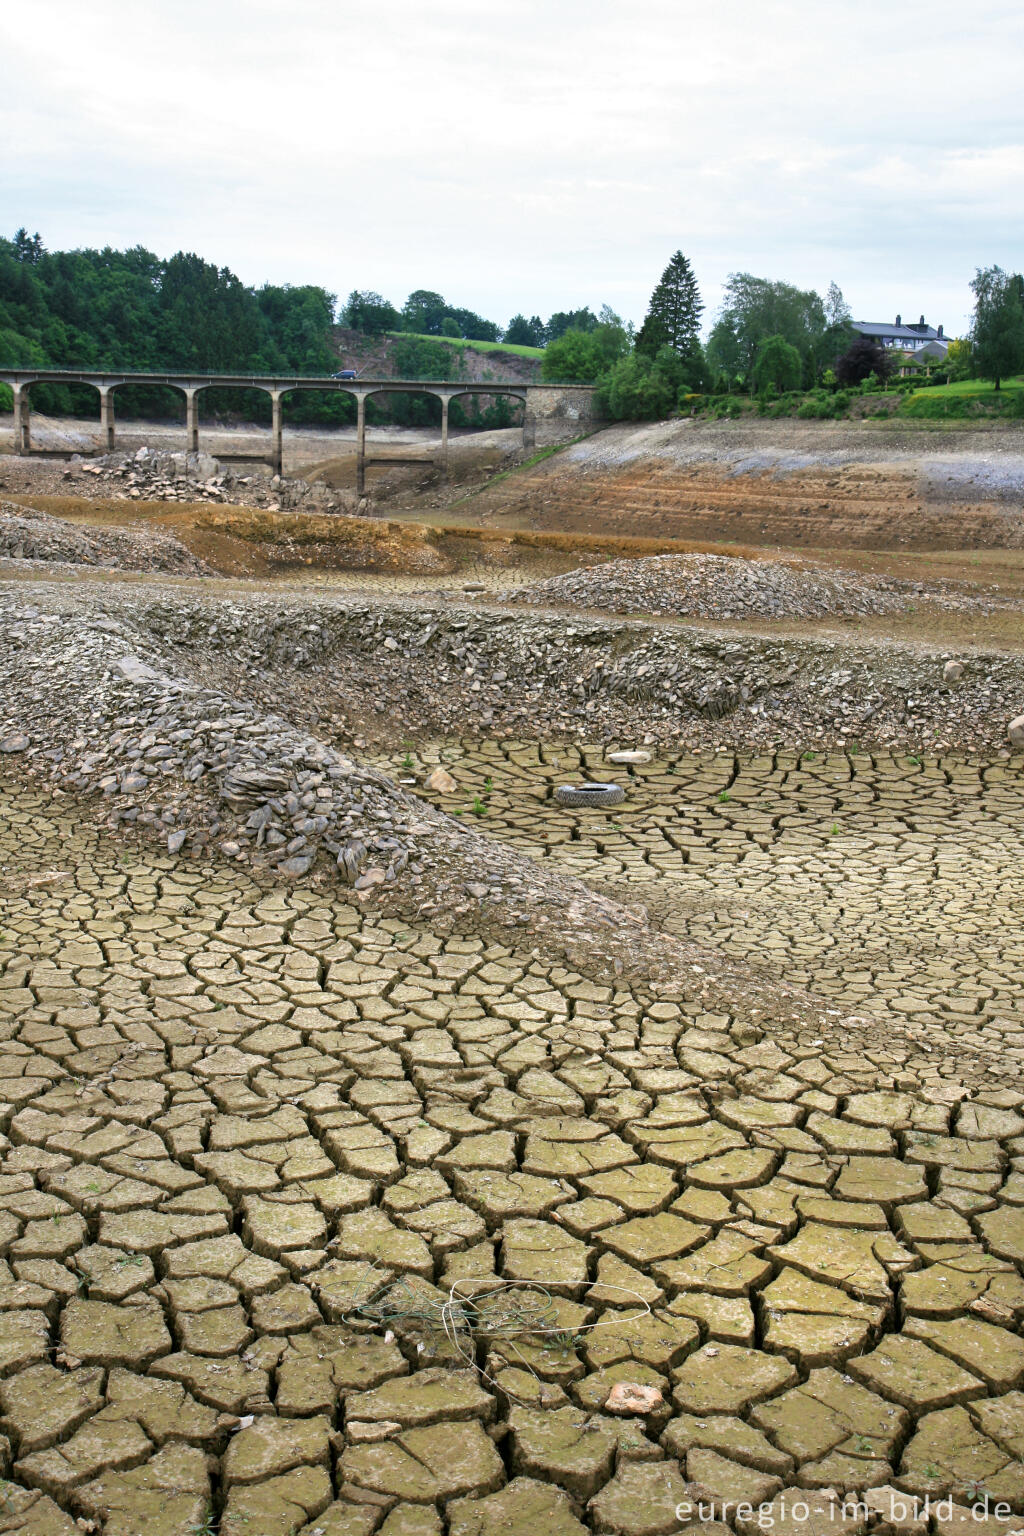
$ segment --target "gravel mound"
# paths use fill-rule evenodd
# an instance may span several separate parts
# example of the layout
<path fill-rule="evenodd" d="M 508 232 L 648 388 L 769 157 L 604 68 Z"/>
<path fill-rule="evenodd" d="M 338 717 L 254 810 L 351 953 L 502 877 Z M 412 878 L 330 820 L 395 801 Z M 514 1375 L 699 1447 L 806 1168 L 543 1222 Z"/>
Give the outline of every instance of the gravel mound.
<path fill-rule="evenodd" d="M 189 576 L 210 574 L 208 567 L 174 536 L 164 531 L 148 528 L 84 528 L 41 511 L 4 501 L 0 503 L 0 557 L 14 560 L 82 565 L 142 572 L 161 572 Z"/>
<path fill-rule="evenodd" d="M 626 613 L 656 613 L 718 620 L 744 618 L 810 618 L 902 613 L 923 600 L 961 611 L 991 611 L 999 600 L 965 594 L 942 584 L 925 585 L 896 579 L 779 561 L 762 561 L 700 553 L 659 555 L 613 561 L 598 567 L 577 569 L 504 594 L 506 601 L 539 605 L 567 605 Z"/>

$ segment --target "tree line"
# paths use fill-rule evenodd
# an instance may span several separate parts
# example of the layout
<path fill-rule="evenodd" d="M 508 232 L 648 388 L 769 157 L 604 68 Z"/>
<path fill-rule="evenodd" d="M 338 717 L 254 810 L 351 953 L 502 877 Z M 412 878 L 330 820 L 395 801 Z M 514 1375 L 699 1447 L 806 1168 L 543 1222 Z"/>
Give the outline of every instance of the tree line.
<path fill-rule="evenodd" d="M 518 312 L 504 328 L 470 310 L 450 305 L 440 293 L 418 288 L 410 294 L 400 309 L 376 292 L 368 290 L 353 290 L 339 313 L 339 323 L 368 335 L 394 334 L 402 332 L 448 340 L 465 339 L 541 348 L 572 330 L 590 334 L 602 321 L 587 305 L 574 310 L 554 312 L 545 323 L 537 314 L 529 318 Z"/>
<path fill-rule="evenodd" d="M 541 376 L 547 381 L 596 383 L 604 409 L 614 418 L 658 418 L 710 394 L 774 394 L 884 380 L 893 360 L 885 349 L 855 333 L 849 308 L 834 281 L 824 294 L 743 272 L 730 274 L 718 313 L 703 343 L 700 322 L 705 308 L 690 261 L 677 250 L 661 274 L 639 331 L 604 304 L 596 315 L 587 305 L 542 319 L 516 314 L 505 329 L 431 290 L 415 289 L 399 309 L 374 291 L 351 291 L 337 321 L 370 337 L 391 333 L 398 377 L 458 379 L 464 364 L 449 343 L 461 339 L 542 347 Z M 337 297 L 317 285 L 246 287 L 230 270 L 183 251 L 164 259 L 142 248 L 51 252 L 22 228 L 11 240 L 0 238 L 0 366 L 138 371 L 330 374 L 338 364 L 330 333 L 336 321 Z M 994 266 L 978 270 L 973 282 L 975 313 L 970 339 L 951 345 L 948 370 L 1000 381 L 1024 369 L 1024 278 Z M 287 398 L 284 408 L 290 421 L 345 422 L 354 419 L 354 401 L 344 393 L 311 392 Z M 183 402 L 176 391 L 136 386 L 118 392 L 121 414 L 180 416 Z M 95 393 L 80 387 L 38 385 L 32 395 L 38 407 L 53 414 L 95 415 Z M 238 390 L 218 394 L 218 407 L 257 419 L 269 416 L 269 399 L 261 392 Z M 439 403 L 411 398 L 388 403 L 389 419 L 432 424 Z M 453 423 L 467 418 L 502 426 L 508 418 L 508 401 L 498 401 L 487 414 L 453 404 Z"/>
<path fill-rule="evenodd" d="M 705 307 L 689 260 L 678 250 L 671 258 L 653 292 L 643 324 L 636 333 L 605 309 L 591 330 L 571 329 L 545 347 L 542 378 L 596 383 L 600 405 L 614 419 L 656 419 L 703 401 L 709 395 L 751 394 L 766 398 L 804 391 L 833 391 L 884 384 L 897 365 L 892 351 L 856 331 L 849 306 L 834 281 L 824 294 L 742 272 L 728 276 L 722 303 L 705 343 L 700 340 L 700 320 Z M 1024 371 L 1024 278 L 993 266 L 978 270 L 971 284 L 976 305 L 969 337 L 951 343 L 943 367 L 945 379 L 979 377 L 995 382 Z"/>

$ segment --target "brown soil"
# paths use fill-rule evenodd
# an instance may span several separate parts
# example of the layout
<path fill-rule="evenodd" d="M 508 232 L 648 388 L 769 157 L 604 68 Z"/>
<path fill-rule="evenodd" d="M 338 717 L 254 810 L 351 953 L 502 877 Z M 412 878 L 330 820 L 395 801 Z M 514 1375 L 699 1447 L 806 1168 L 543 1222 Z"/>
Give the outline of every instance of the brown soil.
<path fill-rule="evenodd" d="M 800 424 L 771 422 L 749 424 L 676 422 L 648 427 L 620 427 L 600 433 L 581 446 L 528 467 L 475 494 L 452 509 L 456 516 L 497 526 L 689 540 L 723 541 L 801 549 L 930 550 L 1021 548 L 1024 540 L 1021 512 L 1021 434 L 1013 429 L 938 433 L 907 431 L 919 424 L 854 423 L 810 433 Z"/>

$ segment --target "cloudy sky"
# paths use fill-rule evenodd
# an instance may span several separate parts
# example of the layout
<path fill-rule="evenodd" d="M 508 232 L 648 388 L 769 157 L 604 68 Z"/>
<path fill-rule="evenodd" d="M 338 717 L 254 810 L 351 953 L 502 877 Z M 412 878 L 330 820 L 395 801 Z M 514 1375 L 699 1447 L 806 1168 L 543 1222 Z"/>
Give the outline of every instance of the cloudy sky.
<path fill-rule="evenodd" d="M 638 322 L 667 258 L 678 246 L 691 258 L 712 317 L 728 272 L 742 270 L 823 290 L 835 279 L 860 320 L 925 315 L 953 335 L 966 328 L 974 267 L 1024 263 L 1024 7 L 1012 0 L 636 0 L 138 0 L 34 0 L 0 15 L 0 229 L 40 231 L 48 248 L 142 244 L 164 255 L 183 247 L 233 269 L 247 282 L 316 282 L 344 296 L 353 287 L 377 289 L 399 304 L 413 287 L 428 287 L 493 319 L 604 302 Z"/>

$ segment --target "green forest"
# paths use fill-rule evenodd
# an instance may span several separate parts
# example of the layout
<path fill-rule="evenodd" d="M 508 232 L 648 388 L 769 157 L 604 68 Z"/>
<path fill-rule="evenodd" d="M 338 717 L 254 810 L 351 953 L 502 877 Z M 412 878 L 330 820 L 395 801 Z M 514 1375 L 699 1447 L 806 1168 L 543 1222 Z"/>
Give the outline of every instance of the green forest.
<path fill-rule="evenodd" d="M 323 288 L 266 285 L 248 289 L 231 271 L 180 251 L 165 261 L 143 248 L 47 252 L 40 239 L 21 230 L 11 240 L 0 238 L 0 367 L 94 368 L 98 370 L 329 373 L 338 365 L 328 344 L 336 300 Z M 183 399 L 176 390 L 128 388 L 118 391 L 117 407 L 120 414 L 183 416 Z M 33 406 L 50 414 L 97 414 L 95 390 L 39 385 L 33 389 Z M 355 409 L 349 396 L 325 396 L 291 402 L 290 418 L 301 421 L 313 410 L 316 419 L 349 420 Z M 258 392 L 226 392 L 217 405 L 269 418 L 269 399 Z"/>
<path fill-rule="evenodd" d="M 231 271 L 184 251 L 164 259 L 142 248 L 48 252 L 41 238 L 21 229 L 10 239 L 0 237 L 0 367 L 89 368 L 101 371 L 331 374 L 339 366 L 330 338 L 336 319 L 337 296 L 319 286 L 247 286 Z M 502 328 L 469 310 L 448 305 L 441 295 L 418 288 L 399 311 L 377 294 L 352 292 L 336 320 L 371 337 L 384 331 L 400 333 L 393 356 L 398 375 L 412 378 L 459 379 L 464 365 L 446 339 L 500 340 Z M 301 392 L 284 400 L 285 418 L 294 423 L 346 423 L 355 419 L 355 402 L 348 394 L 333 392 Z M 183 419 L 184 401 L 178 390 L 138 386 L 117 390 L 118 415 Z M 96 390 L 85 387 L 38 384 L 32 390 L 32 406 L 50 415 L 97 416 Z M 368 401 L 368 419 L 427 425 L 441 419 L 436 399 L 398 396 L 381 405 Z M 201 396 L 202 408 L 255 420 L 269 419 L 270 400 L 262 391 L 223 390 Z M 507 425 L 510 405 L 502 399 L 483 412 L 470 401 L 452 403 L 451 424 Z M 573 323 L 597 324 L 588 309 L 551 316 L 552 335 L 559 335 Z M 0 384 L 0 408 L 10 409 L 10 391 Z"/>

